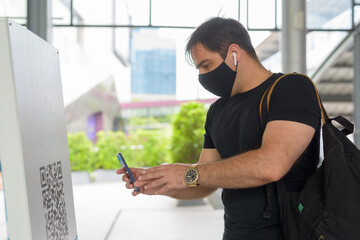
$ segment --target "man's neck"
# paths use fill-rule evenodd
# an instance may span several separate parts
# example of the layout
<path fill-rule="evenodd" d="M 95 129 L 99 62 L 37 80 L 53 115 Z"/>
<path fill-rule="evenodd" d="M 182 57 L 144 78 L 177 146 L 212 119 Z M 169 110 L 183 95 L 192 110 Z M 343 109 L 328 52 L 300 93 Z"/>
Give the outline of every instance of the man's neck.
<path fill-rule="evenodd" d="M 261 64 L 254 63 L 252 64 L 247 64 L 249 65 L 238 69 L 238 72 L 231 95 L 232 96 L 237 94 L 246 92 L 258 86 L 268 79 L 272 74 L 269 70 L 265 69 Z"/>

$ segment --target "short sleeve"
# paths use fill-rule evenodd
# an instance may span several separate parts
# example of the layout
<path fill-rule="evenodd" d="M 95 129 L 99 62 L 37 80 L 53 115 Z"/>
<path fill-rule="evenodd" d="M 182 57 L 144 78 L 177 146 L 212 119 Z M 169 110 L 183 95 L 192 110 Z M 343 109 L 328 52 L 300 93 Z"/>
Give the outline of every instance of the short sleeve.
<path fill-rule="evenodd" d="M 205 128 L 204 141 L 203 148 L 212 149 L 216 148 L 215 147 L 215 145 L 211 137 L 210 131 L 211 115 L 213 105 L 211 105 L 208 111 L 205 124 Z"/>
<path fill-rule="evenodd" d="M 285 77 L 278 82 L 274 89 L 270 98 L 268 121 L 283 120 L 293 121 L 305 124 L 317 129 L 320 118 L 320 109 L 318 104 L 317 97 L 312 82 L 306 77 L 302 75 L 294 74 Z"/>

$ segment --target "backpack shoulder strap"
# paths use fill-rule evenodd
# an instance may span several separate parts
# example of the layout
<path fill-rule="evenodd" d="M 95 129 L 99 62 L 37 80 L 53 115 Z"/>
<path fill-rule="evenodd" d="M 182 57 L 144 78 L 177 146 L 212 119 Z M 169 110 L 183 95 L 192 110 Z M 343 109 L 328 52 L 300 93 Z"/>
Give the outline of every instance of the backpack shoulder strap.
<path fill-rule="evenodd" d="M 285 74 L 280 77 L 271 85 L 268 88 L 264 93 L 262 97 L 259 105 L 259 109 L 260 119 L 263 130 L 265 129 L 265 126 L 267 122 L 267 116 L 269 112 L 269 108 L 271 95 L 277 83 L 282 79 L 288 76 L 295 75 L 300 75 L 307 78 L 313 85 L 317 98 L 319 106 L 321 111 L 321 115 L 323 124 L 329 119 L 329 117 L 325 109 L 322 104 L 321 100 L 316 87 L 315 85 L 309 77 L 303 74 L 293 73 L 287 73 L 289 74 Z"/>
<path fill-rule="evenodd" d="M 259 106 L 260 122 L 261 120 L 262 132 L 264 133 L 267 121 L 269 109 L 270 102 L 270 98 L 276 84 L 282 79 L 288 76 L 295 75 L 297 75 L 297 73 L 288 73 L 290 74 L 285 74 L 278 78 L 275 82 L 270 85 L 264 93 L 261 99 Z M 265 187 L 267 199 L 267 206 L 264 212 L 263 213 L 263 218 L 267 218 L 267 219 L 271 218 L 272 204 L 271 202 L 273 189 L 274 185 L 273 183 L 268 183 Z M 299 74 L 300 75 L 304 76 L 311 81 L 314 87 L 317 97 L 318 101 L 321 111 L 321 115 L 323 120 L 323 124 L 325 124 L 325 119 L 329 119 L 329 118 L 322 104 L 318 93 L 314 83 L 312 82 L 310 78 L 305 75 Z M 278 191 L 285 191 L 285 188 L 283 180 L 281 178 L 276 184 Z M 280 196 L 278 192 L 278 197 Z"/>

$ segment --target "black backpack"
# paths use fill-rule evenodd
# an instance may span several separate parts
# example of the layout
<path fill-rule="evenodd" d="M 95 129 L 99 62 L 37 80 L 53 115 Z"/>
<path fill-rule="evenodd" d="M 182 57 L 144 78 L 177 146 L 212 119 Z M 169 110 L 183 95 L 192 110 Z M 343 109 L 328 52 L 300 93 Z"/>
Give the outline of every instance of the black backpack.
<path fill-rule="evenodd" d="M 344 118 L 340 116 L 335 118 L 329 118 L 323 106 L 315 86 L 313 83 L 321 111 L 322 123 L 322 132 L 324 159 L 321 166 L 308 178 L 303 189 L 299 192 L 290 192 L 286 191 L 282 180 L 275 183 L 266 185 L 266 191 L 268 195 L 268 199 L 274 185 L 276 186 L 280 211 L 280 220 L 286 240 L 360 240 L 360 151 L 346 136 L 354 131 L 354 125 Z M 296 73 L 284 75 L 277 79 L 265 92 L 259 106 L 260 117 L 264 127 L 266 125 L 270 98 L 272 91 L 277 83 L 282 79 L 286 80 L 286 77 Z M 345 128 L 341 131 L 333 125 L 332 120 L 337 122 Z M 265 216 L 269 213 L 265 211 Z M 303 75 L 311 81 L 307 76 Z"/>

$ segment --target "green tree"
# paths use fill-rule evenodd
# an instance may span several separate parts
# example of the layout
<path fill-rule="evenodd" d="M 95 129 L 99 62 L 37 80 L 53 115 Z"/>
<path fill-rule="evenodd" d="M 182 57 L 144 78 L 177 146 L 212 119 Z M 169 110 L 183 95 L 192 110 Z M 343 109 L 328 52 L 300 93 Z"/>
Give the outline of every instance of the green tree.
<path fill-rule="evenodd" d="M 131 134 L 132 144 L 130 147 L 134 149 L 137 153 L 134 157 L 134 166 L 142 167 L 145 166 L 151 167 L 156 166 L 163 163 L 169 162 L 169 149 L 168 144 L 169 140 L 168 133 L 167 129 L 161 129 L 157 130 L 138 130 Z"/>
<path fill-rule="evenodd" d="M 100 168 L 105 169 L 116 169 L 120 168 L 120 165 L 115 154 L 119 152 L 126 156 L 128 150 L 126 144 L 126 138 L 125 134 L 121 131 L 113 132 L 115 131 L 101 131 L 97 133 L 97 138 L 96 147 L 97 151 L 95 157 L 96 157 L 95 166 L 95 170 Z"/>
<path fill-rule="evenodd" d="M 78 133 L 69 133 L 68 136 L 68 141 L 69 151 L 71 170 L 74 171 L 93 171 L 94 169 L 94 157 L 93 146 L 92 142 L 88 139 L 85 132 L 82 132 Z"/>
<path fill-rule="evenodd" d="M 98 139 L 96 145 L 97 152 L 96 155 L 95 168 L 110 169 L 117 169 L 121 167 L 116 157 L 116 152 L 121 152 L 129 166 L 134 167 L 155 166 L 165 162 L 169 162 L 168 151 L 168 138 L 165 130 L 137 130 L 126 135 L 121 131 L 116 132 L 110 131 L 102 131 L 97 134 Z"/>
<path fill-rule="evenodd" d="M 173 131 L 171 139 L 171 145 L 170 150 L 172 162 L 192 163 L 197 162 L 202 148 L 203 139 L 204 131 L 204 126 L 206 115 L 206 110 L 203 104 L 196 102 L 191 102 L 182 105 L 179 112 L 175 116 L 174 120 L 172 122 L 172 129 Z"/>

